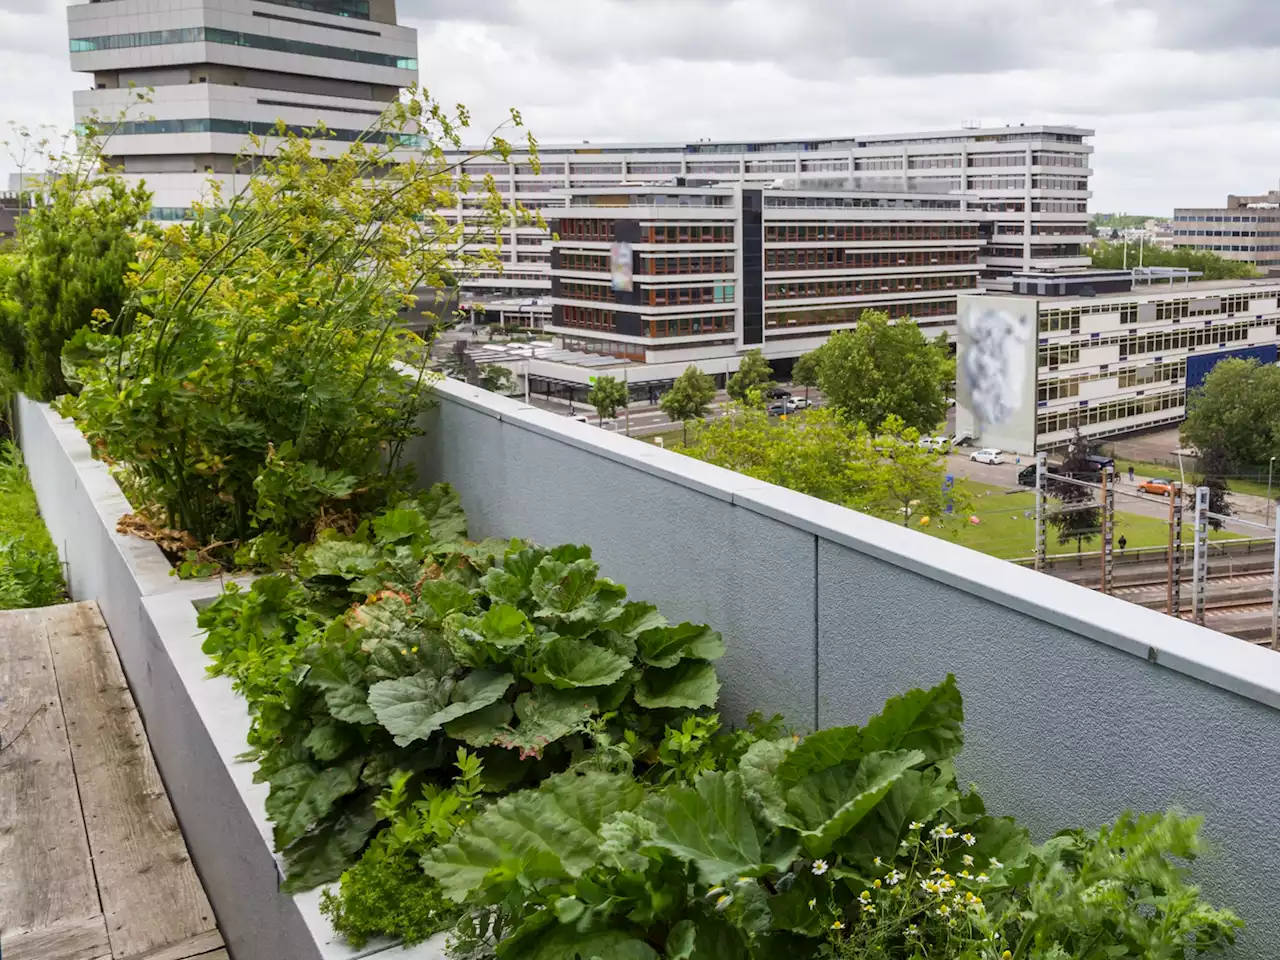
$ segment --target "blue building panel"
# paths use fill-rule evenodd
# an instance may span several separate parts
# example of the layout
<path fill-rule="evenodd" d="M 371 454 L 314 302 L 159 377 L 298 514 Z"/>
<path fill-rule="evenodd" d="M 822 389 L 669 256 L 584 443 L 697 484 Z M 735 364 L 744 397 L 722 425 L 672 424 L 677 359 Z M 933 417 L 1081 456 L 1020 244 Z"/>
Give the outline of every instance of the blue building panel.
<path fill-rule="evenodd" d="M 1231 358 L 1254 359 L 1263 364 L 1275 364 L 1280 356 L 1277 344 L 1258 346 L 1219 351 L 1207 354 L 1188 356 L 1186 384 L 1188 390 L 1199 387 L 1212 369 L 1219 361 Z"/>

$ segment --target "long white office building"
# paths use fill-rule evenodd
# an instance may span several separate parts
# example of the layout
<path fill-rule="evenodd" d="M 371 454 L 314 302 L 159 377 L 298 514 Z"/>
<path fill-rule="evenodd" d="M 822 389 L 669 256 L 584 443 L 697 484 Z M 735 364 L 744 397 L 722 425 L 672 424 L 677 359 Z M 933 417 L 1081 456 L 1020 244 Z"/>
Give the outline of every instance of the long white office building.
<path fill-rule="evenodd" d="M 619 184 L 673 184 L 691 188 L 731 183 L 760 187 L 783 181 L 795 189 L 833 189 L 931 194 L 953 192 L 978 198 L 971 206 L 984 219 L 980 259 L 985 279 L 1026 272 L 1062 272 L 1086 268 L 1092 146 L 1086 141 L 1094 131 L 1072 126 L 1013 126 L 795 141 L 723 141 L 555 145 L 540 145 L 538 170 L 525 155 L 513 155 L 508 164 L 485 157 L 467 164 L 474 176 L 493 175 L 502 194 L 550 217 L 567 204 L 569 190 Z M 545 231 L 513 227 L 505 238 L 504 270 L 476 278 L 471 287 L 491 294 L 540 300 L 533 310 L 548 319 L 550 249 Z M 454 216 L 461 217 L 481 199 L 463 197 Z"/>
<path fill-rule="evenodd" d="M 281 120 L 299 133 L 322 123 L 332 131 L 333 150 L 340 151 L 370 125 L 405 86 L 417 81 L 417 32 L 397 24 L 395 0 L 72 0 L 68 13 L 71 66 L 93 76 L 93 88 L 74 93 L 77 121 L 94 115 L 110 119 L 132 106 L 127 118 L 107 144 L 107 153 L 132 182 L 143 178 L 152 192 L 156 219 L 184 219 L 192 201 L 207 195 L 209 177 L 218 177 L 231 191 L 250 166 L 235 161 L 251 134 L 266 135 Z M 134 93 L 153 87 L 152 102 L 139 107 Z M 274 139 L 267 137 L 264 148 L 270 152 Z"/>
<path fill-rule="evenodd" d="M 1014 290 L 1008 294 L 958 297 L 958 430 L 981 444 L 1020 454 L 1066 446 L 1078 427 L 1083 436 L 1096 438 L 1129 433 L 1177 423 L 1185 418 L 1188 392 L 1199 386 L 1218 361 L 1235 356 L 1273 365 L 1280 357 L 1280 279 L 1197 281 L 1166 277 L 1160 282 L 1141 282 L 1142 273 L 1096 271 L 1069 277 L 1012 279 Z"/>

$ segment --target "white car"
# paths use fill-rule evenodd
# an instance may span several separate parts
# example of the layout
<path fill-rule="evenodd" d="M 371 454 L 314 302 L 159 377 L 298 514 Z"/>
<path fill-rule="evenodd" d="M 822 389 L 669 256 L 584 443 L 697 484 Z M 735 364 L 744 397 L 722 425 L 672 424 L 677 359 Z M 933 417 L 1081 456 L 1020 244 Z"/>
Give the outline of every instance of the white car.
<path fill-rule="evenodd" d="M 991 448 L 985 448 L 977 451 L 970 455 L 970 460 L 976 462 L 992 465 L 1002 464 L 1006 462 L 1000 450 Z"/>
<path fill-rule="evenodd" d="M 791 403 L 794 410 L 801 410 L 810 408 L 812 405 L 810 401 L 802 397 L 791 400 Z"/>
<path fill-rule="evenodd" d="M 952 445 L 950 438 L 943 436 L 922 437 L 919 443 L 921 447 L 940 453 L 945 453 L 949 451 Z"/>

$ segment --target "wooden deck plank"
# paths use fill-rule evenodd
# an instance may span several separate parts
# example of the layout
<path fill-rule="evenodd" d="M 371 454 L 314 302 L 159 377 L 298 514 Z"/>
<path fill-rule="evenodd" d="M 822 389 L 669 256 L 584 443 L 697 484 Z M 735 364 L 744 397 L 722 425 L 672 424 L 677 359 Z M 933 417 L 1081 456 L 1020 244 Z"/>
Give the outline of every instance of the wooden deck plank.
<path fill-rule="evenodd" d="M 91 925 L 101 912 L 75 781 L 74 770 L 42 610 L 0 612 L 0 751 L 0 951 L 9 959 L 21 938 L 60 935 L 60 931 Z"/>
<path fill-rule="evenodd" d="M 219 954 L 225 956 L 224 944 L 220 933 L 215 930 L 198 936 L 184 942 L 167 946 L 137 958 L 130 958 L 130 960 L 203 960 L 216 959 Z"/>
<path fill-rule="evenodd" d="M 13 936 L 4 937 L 2 948 L 4 960 L 49 960 L 54 957 L 60 960 L 96 960 L 104 955 L 109 956 L 109 942 L 103 917 L 99 914 L 87 919 L 71 921 Z"/>
<path fill-rule="evenodd" d="M 107 629 L 95 604 L 84 603 L 46 609 L 47 633 L 66 720 L 66 725 L 112 956 L 118 960 L 161 954 L 165 949 L 217 931 L 213 912 L 189 857 Z M 209 941 L 208 953 L 222 942 Z"/>

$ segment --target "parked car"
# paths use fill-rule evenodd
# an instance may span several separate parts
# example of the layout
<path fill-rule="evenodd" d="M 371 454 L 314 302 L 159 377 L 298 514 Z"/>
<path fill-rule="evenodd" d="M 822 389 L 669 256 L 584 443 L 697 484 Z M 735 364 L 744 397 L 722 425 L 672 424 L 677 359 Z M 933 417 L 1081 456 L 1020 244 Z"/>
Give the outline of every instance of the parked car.
<path fill-rule="evenodd" d="M 1140 483 L 1137 488 L 1139 492 L 1162 496 L 1171 496 L 1173 489 L 1173 485 L 1171 480 L 1160 478 L 1153 478 Z"/>
<path fill-rule="evenodd" d="M 976 462 L 992 465 L 1002 464 L 1006 462 L 1002 455 L 1002 451 L 992 448 L 986 448 L 976 451 L 970 455 L 970 460 Z"/>
<path fill-rule="evenodd" d="M 791 392 L 783 388 L 774 386 L 767 391 L 766 395 L 768 399 L 773 400 L 787 399 L 792 396 Z"/>
<path fill-rule="evenodd" d="M 795 402 L 789 399 L 784 399 L 769 404 L 765 411 L 772 416 L 788 414 L 795 411 L 796 407 Z"/>
<path fill-rule="evenodd" d="M 791 401 L 794 409 L 797 410 L 809 409 L 813 406 L 810 400 L 803 398 L 797 398 Z"/>
<path fill-rule="evenodd" d="M 952 446 L 952 441 L 949 437 L 943 436 L 922 437 L 919 442 L 921 446 L 936 452 L 941 453 L 949 452 Z"/>

